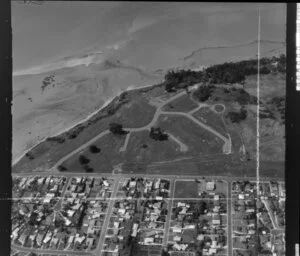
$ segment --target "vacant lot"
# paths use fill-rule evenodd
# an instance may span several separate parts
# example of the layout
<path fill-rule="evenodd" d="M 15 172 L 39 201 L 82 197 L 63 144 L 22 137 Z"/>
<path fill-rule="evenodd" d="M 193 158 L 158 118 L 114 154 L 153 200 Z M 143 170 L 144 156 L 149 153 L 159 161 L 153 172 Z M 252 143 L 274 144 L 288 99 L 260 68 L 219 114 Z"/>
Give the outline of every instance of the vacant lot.
<path fill-rule="evenodd" d="M 164 106 L 163 110 L 165 111 L 176 112 L 188 112 L 196 108 L 198 105 L 189 98 L 191 97 L 187 94 L 184 95 L 178 98 Z"/>
<path fill-rule="evenodd" d="M 198 198 L 198 183 L 194 180 L 177 180 L 175 184 L 176 184 L 175 188 L 175 192 L 174 197 L 177 198 Z"/>

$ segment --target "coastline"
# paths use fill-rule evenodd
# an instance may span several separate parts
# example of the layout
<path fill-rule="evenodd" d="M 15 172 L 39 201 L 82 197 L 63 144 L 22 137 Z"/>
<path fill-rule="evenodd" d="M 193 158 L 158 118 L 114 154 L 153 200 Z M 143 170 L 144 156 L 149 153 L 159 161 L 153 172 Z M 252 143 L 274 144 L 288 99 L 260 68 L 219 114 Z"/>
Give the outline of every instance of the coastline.
<path fill-rule="evenodd" d="M 150 88 L 155 86 L 157 85 L 153 84 L 151 85 L 147 85 L 139 87 L 133 88 L 130 86 L 125 90 L 121 92 L 117 95 L 112 98 L 111 98 L 105 102 L 104 103 L 102 106 L 89 114 L 85 118 L 66 128 L 62 130 L 57 133 L 50 136 L 44 138 L 39 141 L 29 148 L 24 151 L 21 155 L 14 159 L 12 159 L 12 163 L 11 165 L 12 167 L 16 164 L 29 152 L 34 148 L 45 141 L 50 137 L 53 137 L 58 136 L 72 129 L 78 125 L 79 125 L 87 121 L 99 112 L 101 111 L 109 105 L 124 92 L 129 92 L 138 90 L 146 88 Z"/>

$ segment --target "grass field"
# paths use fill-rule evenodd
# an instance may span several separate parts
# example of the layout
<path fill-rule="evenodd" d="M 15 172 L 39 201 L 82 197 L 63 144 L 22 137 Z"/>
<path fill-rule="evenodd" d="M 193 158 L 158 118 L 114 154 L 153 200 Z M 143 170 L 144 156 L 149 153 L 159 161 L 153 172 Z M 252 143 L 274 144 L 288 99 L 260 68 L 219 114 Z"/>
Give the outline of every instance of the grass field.
<path fill-rule="evenodd" d="M 187 152 L 189 155 L 198 156 L 202 154 L 213 154 L 222 152 L 223 141 L 208 131 L 194 123 L 194 122 L 186 117 L 178 116 L 170 116 L 162 115 L 159 119 L 157 125 L 163 129 L 169 132 L 180 139 L 184 143 L 189 147 Z"/>
<path fill-rule="evenodd" d="M 119 152 L 120 147 L 124 144 L 125 138 L 124 136 L 117 136 L 112 134 L 108 134 L 92 145 L 95 145 L 102 150 L 98 153 L 91 153 L 88 148 L 81 153 L 75 155 L 70 158 L 62 164 L 70 171 L 75 172 L 84 172 L 83 168 L 79 162 L 79 155 L 82 154 L 87 157 L 90 161 L 89 166 L 93 168 L 95 172 L 103 172 L 104 173 L 111 172 L 113 166 L 121 162 L 123 158 Z"/>
<path fill-rule="evenodd" d="M 129 162 L 136 163 L 148 164 L 159 161 L 173 160 L 179 157 L 181 154 L 179 151 L 179 146 L 173 141 L 169 139 L 165 141 L 155 141 L 149 137 L 149 130 L 138 132 L 131 134 L 130 140 L 125 153 L 124 158 L 127 163 Z"/>
<path fill-rule="evenodd" d="M 188 112 L 194 109 L 198 106 L 196 103 L 191 100 L 188 94 L 186 94 L 176 99 L 168 104 L 164 106 L 163 110 L 165 111 L 176 112 Z"/>
<path fill-rule="evenodd" d="M 226 128 L 222 119 L 222 115 L 224 114 L 218 114 L 216 113 L 208 107 L 203 107 L 194 113 L 193 116 L 202 122 L 213 128 L 215 130 L 224 136 L 227 137 L 227 128 Z"/>

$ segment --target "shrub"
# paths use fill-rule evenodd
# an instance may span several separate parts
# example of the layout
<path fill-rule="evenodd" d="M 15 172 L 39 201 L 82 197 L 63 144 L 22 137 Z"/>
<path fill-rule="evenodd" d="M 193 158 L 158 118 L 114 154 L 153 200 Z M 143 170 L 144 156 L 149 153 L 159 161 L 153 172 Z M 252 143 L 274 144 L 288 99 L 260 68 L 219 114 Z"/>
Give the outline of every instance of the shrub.
<path fill-rule="evenodd" d="M 67 170 L 67 168 L 65 166 L 61 165 L 60 165 L 56 168 L 61 172 L 63 172 Z"/>
<path fill-rule="evenodd" d="M 30 152 L 26 153 L 25 155 L 28 159 L 33 160 L 34 159 L 34 155 Z"/>
<path fill-rule="evenodd" d="M 151 137 L 149 138 L 153 138 L 152 139 L 161 141 L 169 139 L 168 138 L 168 134 L 165 134 L 160 127 L 154 128 L 155 127 L 151 127 L 149 136 Z"/>
<path fill-rule="evenodd" d="M 240 110 L 240 112 L 236 112 L 234 111 L 230 112 L 227 114 L 227 118 L 229 118 L 232 123 L 239 123 L 244 120 L 246 119 L 247 115 L 247 111 L 243 106 Z"/>
<path fill-rule="evenodd" d="M 95 170 L 91 167 L 87 165 L 86 166 L 85 164 L 84 169 L 86 173 L 90 173 L 94 171 Z"/>
<path fill-rule="evenodd" d="M 89 151 L 92 153 L 99 153 L 101 151 L 100 147 L 99 149 L 96 145 L 92 145 L 89 147 Z"/>
<path fill-rule="evenodd" d="M 127 132 L 123 130 L 123 126 L 121 124 L 115 123 L 110 123 L 109 126 L 110 133 L 111 132 L 114 134 L 118 135 L 122 135 L 127 134 Z"/>
<path fill-rule="evenodd" d="M 49 137 L 45 140 L 52 142 L 63 143 L 65 142 L 65 139 L 62 137 L 56 136 L 58 137 Z"/>

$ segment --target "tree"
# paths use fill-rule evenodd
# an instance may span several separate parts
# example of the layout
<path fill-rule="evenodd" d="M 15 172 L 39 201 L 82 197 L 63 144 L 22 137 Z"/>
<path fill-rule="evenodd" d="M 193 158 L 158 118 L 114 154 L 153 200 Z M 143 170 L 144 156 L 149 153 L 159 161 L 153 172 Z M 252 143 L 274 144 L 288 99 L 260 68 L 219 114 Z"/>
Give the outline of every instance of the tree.
<path fill-rule="evenodd" d="M 110 122 L 109 127 L 110 132 L 111 132 L 116 135 L 123 135 L 129 133 L 125 131 L 124 132 L 122 124 L 115 123 L 111 123 Z"/>
<path fill-rule="evenodd" d="M 97 153 L 101 152 L 101 149 L 99 148 L 95 145 L 91 145 L 89 148 L 89 151 L 92 153 Z"/>
<path fill-rule="evenodd" d="M 84 166 L 85 172 L 90 173 L 94 171 L 95 170 L 91 167 L 87 165 Z"/>
<path fill-rule="evenodd" d="M 30 152 L 26 153 L 25 155 L 28 159 L 33 160 L 34 158 L 33 154 Z"/>
<path fill-rule="evenodd" d="M 149 136 L 151 137 L 149 138 L 153 138 L 152 139 L 161 141 L 169 139 L 168 138 L 168 134 L 164 133 L 164 131 L 159 127 L 156 128 L 152 127 L 151 127 Z"/>
<path fill-rule="evenodd" d="M 196 97 L 200 102 L 204 102 L 204 101 L 208 100 L 212 93 L 214 89 L 214 86 L 208 85 L 202 85 L 204 86 L 200 86 L 194 93 L 194 94 Z"/>
<path fill-rule="evenodd" d="M 89 163 L 90 161 L 86 156 L 82 155 L 79 156 L 79 161 L 81 165 L 84 165 Z"/>
<path fill-rule="evenodd" d="M 67 168 L 65 166 L 61 165 L 60 165 L 56 168 L 61 172 L 63 172 L 67 170 Z"/>

